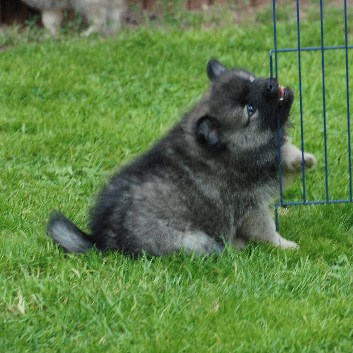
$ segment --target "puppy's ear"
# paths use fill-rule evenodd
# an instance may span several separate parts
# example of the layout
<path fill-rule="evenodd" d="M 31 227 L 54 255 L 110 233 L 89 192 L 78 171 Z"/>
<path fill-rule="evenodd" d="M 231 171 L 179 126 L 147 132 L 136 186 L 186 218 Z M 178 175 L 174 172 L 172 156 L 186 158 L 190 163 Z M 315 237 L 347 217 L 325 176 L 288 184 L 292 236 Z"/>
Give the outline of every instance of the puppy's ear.
<path fill-rule="evenodd" d="M 212 59 L 208 62 L 207 67 L 207 74 L 208 76 L 212 81 L 219 77 L 221 74 L 227 71 L 227 69 L 225 66 L 215 59 Z"/>
<path fill-rule="evenodd" d="M 197 122 L 195 131 L 196 135 L 196 138 L 199 143 L 208 147 L 218 148 L 222 145 L 220 139 L 220 135 L 219 128 L 220 130 L 220 125 L 219 121 L 215 118 L 211 116 L 205 115 L 200 118 Z"/>

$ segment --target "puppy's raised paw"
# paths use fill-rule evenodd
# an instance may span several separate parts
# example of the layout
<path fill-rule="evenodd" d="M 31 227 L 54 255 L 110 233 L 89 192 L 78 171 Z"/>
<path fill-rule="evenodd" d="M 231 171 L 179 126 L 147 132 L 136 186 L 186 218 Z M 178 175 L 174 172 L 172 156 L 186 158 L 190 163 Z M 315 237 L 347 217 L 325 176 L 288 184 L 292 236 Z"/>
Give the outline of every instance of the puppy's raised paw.
<path fill-rule="evenodd" d="M 285 154 L 283 162 L 283 165 L 284 169 L 292 173 L 297 173 L 302 171 L 302 165 L 303 159 L 301 150 L 297 149 L 295 146 L 291 146 L 288 150 L 289 153 Z M 314 155 L 310 153 L 304 153 L 304 168 L 310 170 L 314 168 L 316 164 L 316 159 Z"/>
<path fill-rule="evenodd" d="M 308 169 L 313 169 L 315 167 L 316 163 L 316 158 L 313 154 L 309 153 L 304 153 L 304 159 L 305 167 Z M 301 165 L 301 160 L 300 163 Z"/>

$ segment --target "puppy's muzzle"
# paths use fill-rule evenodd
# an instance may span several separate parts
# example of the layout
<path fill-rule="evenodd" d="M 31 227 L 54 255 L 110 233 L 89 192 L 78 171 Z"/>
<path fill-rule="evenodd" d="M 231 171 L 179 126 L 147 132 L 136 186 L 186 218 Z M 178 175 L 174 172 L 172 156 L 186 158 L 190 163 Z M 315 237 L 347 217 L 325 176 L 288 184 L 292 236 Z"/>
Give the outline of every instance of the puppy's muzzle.
<path fill-rule="evenodd" d="M 265 87 L 266 95 L 277 100 L 277 98 L 281 105 L 285 100 L 289 92 L 289 89 L 284 87 L 278 83 L 277 79 L 273 78 L 269 78 L 265 80 Z"/>

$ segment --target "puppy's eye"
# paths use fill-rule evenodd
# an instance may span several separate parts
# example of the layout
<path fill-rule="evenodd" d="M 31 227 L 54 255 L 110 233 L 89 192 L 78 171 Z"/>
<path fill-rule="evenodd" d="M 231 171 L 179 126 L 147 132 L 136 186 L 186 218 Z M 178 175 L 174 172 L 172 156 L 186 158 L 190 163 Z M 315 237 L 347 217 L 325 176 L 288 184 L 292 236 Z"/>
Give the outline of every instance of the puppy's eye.
<path fill-rule="evenodd" d="M 247 107 L 248 116 L 251 117 L 254 113 L 255 115 L 256 109 L 252 104 L 248 104 Z"/>

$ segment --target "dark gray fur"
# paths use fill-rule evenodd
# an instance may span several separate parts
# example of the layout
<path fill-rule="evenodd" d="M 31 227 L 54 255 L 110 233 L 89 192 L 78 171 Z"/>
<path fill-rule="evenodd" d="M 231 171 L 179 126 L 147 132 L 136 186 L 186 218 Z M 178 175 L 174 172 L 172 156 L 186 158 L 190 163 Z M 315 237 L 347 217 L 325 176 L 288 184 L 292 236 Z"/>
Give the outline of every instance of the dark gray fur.
<path fill-rule="evenodd" d="M 288 142 L 286 134 L 290 109 L 293 101 L 293 92 L 287 87 L 283 101 L 280 101 L 280 88 L 275 80 L 259 78 L 244 70 L 235 69 L 229 70 L 216 60 L 210 60 L 207 69 L 208 75 L 212 80 L 211 87 L 191 111 L 163 138 L 148 151 L 115 174 L 101 192 L 91 213 L 90 222 L 91 235 L 86 235 L 61 214 L 54 214 L 49 222 L 48 232 L 68 252 L 82 252 L 94 246 L 100 250 L 116 250 L 133 255 L 143 254 L 160 255 L 181 250 L 191 253 L 204 254 L 221 253 L 225 242 L 229 242 L 241 248 L 251 239 L 257 241 L 268 241 L 284 248 L 297 248 L 296 244 L 281 237 L 276 231 L 268 206 L 278 191 L 278 169 L 277 150 L 278 142 L 285 147 L 293 161 L 293 151 L 298 154 L 294 160 L 301 159 L 301 152 Z M 277 116 L 278 112 L 280 116 L 281 132 L 280 142 L 277 139 Z M 291 165 L 287 168 L 290 172 L 297 168 Z M 306 155 L 306 162 L 310 165 L 310 155 Z M 286 171 L 286 160 L 282 161 Z"/>

